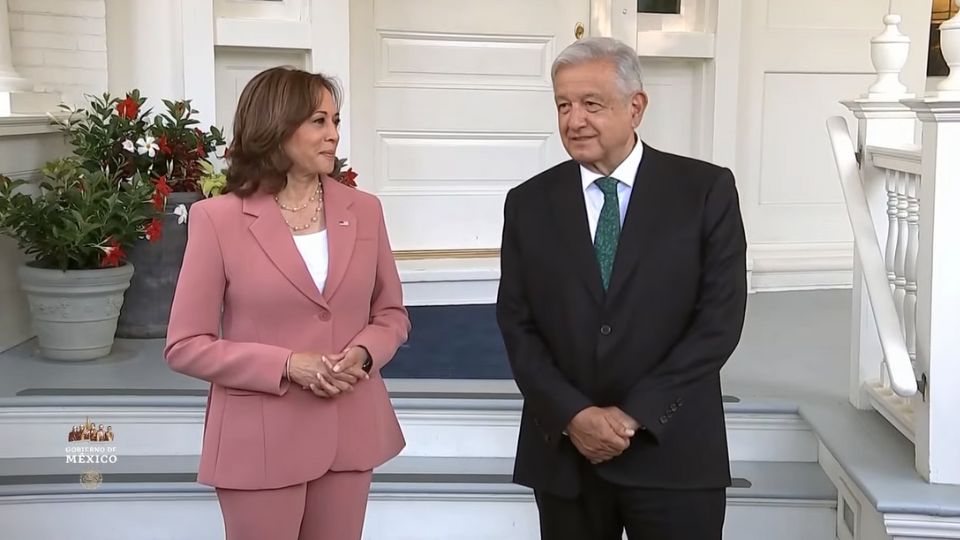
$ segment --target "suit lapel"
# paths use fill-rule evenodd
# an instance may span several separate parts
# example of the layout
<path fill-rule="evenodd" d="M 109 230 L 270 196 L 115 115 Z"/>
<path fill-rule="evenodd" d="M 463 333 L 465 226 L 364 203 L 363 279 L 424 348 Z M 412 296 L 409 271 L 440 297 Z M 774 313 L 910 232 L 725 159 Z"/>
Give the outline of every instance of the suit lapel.
<path fill-rule="evenodd" d="M 325 177 L 323 181 L 326 226 L 328 231 L 329 253 L 329 269 L 323 295 L 327 299 L 331 298 L 344 278 L 351 258 L 353 254 L 357 231 L 357 217 L 351 208 L 353 199 L 349 190 L 353 189 L 343 185 L 332 179 Z"/>
<path fill-rule="evenodd" d="M 582 278 L 591 295 L 598 303 L 602 303 L 604 295 L 600 272 L 590 235 L 583 190 L 578 163 L 570 161 L 559 170 L 559 175 L 551 192 L 551 206 L 556 227 L 562 243 L 569 251 L 569 263 Z"/>
<path fill-rule="evenodd" d="M 664 171 L 662 156 L 654 148 L 644 145 L 644 153 L 634 184 L 620 236 L 609 287 L 607 293 L 608 297 L 615 297 L 627 282 L 645 252 L 646 243 L 657 233 L 657 221 L 662 201 L 658 194 L 660 183 L 666 181 L 668 177 Z"/>
<path fill-rule="evenodd" d="M 292 235 L 271 195 L 259 193 L 243 199 L 243 212 L 256 217 L 249 229 L 261 248 L 281 273 L 303 294 L 317 304 L 327 308 L 327 304 L 313 280 L 293 239 Z"/>

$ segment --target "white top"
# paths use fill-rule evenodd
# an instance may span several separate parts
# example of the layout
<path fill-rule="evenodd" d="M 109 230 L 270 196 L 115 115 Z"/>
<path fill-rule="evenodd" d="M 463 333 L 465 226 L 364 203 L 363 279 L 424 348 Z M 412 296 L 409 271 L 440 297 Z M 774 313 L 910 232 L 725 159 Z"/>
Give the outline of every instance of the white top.
<path fill-rule="evenodd" d="M 329 260 L 327 231 L 324 230 L 316 233 L 301 235 L 294 235 L 293 237 L 297 247 L 316 285 L 319 292 L 323 292 L 328 273 Z"/>
<path fill-rule="evenodd" d="M 620 165 L 609 176 L 618 180 L 618 197 L 621 227 L 622 227 L 636 177 L 643 155 L 643 145 L 638 138 L 632 151 Z M 604 194 L 594 182 L 603 176 L 593 172 L 581 165 L 580 169 L 584 192 L 585 201 L 591 239 L 595 237 L 596 230 L 604 200 Z"/>

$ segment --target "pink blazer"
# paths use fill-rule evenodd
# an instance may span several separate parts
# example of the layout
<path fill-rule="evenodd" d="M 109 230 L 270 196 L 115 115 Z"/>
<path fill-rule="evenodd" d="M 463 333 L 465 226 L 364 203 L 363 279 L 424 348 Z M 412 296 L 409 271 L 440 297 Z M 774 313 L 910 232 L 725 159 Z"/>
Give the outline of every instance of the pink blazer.
<path fill-rule="evenodd" d="M 369 470 L 397 455 L 406 444 L 379 371 L 407 339 L 410 323 L 402 301 L 401 285 L 385 227 L 381 205 L 376 197 L 324 178 L 323 183 L 330 265 L 324 291 L 318 291 L 272 196 L 259 194 L 243 199 L 230 194 L 194 203 L 189 212 L 187 245 L 169 322 L 164 358 L 173 370 L 211 383 L 207 404 L 198 482 L 208 485 L 236 489 L 269 489 L 307 482 L 333 470 Z M 283 379 L 286 358 L 294 351 L 339 352 L 352 345 L 366 346 L 374 362 L 370 379 L 357 384 L 355 391 L 326 400 Z"/>

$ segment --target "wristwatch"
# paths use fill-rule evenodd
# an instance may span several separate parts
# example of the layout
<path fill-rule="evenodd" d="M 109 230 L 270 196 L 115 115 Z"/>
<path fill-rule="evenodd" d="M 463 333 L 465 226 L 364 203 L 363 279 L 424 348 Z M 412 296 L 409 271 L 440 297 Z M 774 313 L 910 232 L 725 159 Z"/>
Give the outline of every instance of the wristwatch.
<path fill-rule="evenodd" d="M 368 350 L 364 346 L 360 346 L 366 353 L 366 358 L 361 367 L 362 370 L 368 374 L 369 374 L 371 370 L 373 365 L 372 358 Z"/>

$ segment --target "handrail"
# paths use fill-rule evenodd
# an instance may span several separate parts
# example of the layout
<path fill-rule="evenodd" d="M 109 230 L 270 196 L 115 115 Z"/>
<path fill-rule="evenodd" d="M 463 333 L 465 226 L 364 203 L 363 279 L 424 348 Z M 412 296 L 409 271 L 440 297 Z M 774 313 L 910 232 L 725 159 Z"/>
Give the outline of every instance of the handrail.
<path fill-rule="evenodd" d="M 855 157 L 855 151 L 845 119 L 839 115 L 827 119 L 827 127 L 846 203 L 848 215 L 854 235 L 857 254 L 861 263 L 864 279 L 869 296 L 892 389 L 898 395 L 908 397 L 917 394 L 917 383 L 905 339 L 902 333 L 898 314 L 890 288 L 884 260 L 861 181 L 860 173 Z"/>
<path fill-rule="evenodd" d="M 919 175 L 922 171 L 922 160 L 921 147 L 917 145 L 895 147 L 889 146 L 879 147 L 881 146 L 867 146 L 864 153 L 872 159 L 873 165 L 880 168 Z"/>

